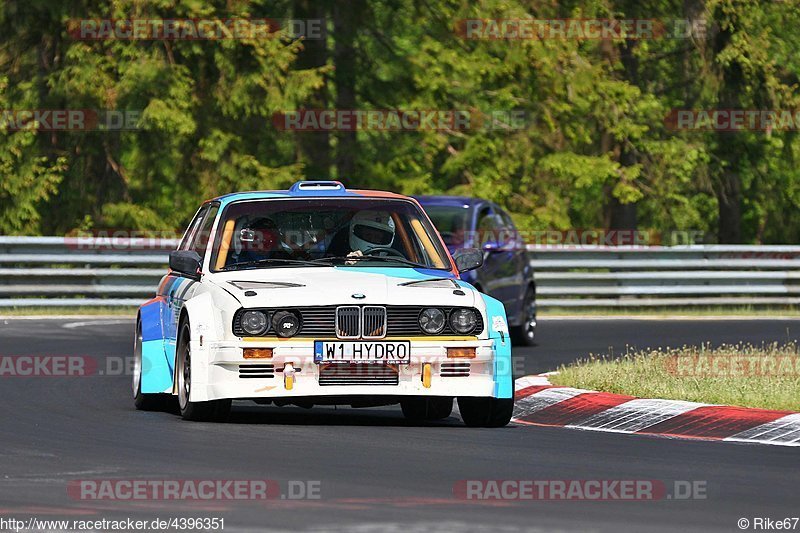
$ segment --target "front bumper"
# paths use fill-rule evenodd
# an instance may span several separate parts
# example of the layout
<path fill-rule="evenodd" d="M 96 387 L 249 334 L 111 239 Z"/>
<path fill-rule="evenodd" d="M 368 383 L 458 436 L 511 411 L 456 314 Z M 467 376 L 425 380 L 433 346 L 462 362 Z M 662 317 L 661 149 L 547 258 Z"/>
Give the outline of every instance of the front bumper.
<path fill-rule="evenodd" d="M 191 401 L 205 401 L 219 399 L 272 399 L 323 396 L 439 396 L 449 397 L 466 396 L 491 397 L 496 393 L 496 372 L 494 339 L 481 340 L 475 337 L 427 339 L 385 339 L 387 340 L 411 340 L 411 364 L 393 366 L 397 373 L 396 384 L 324 384 L 320 382 L 320 374 L 330 370 L 329 366 L 314 363 L 314 339 L 294 339 L 286 340 L 266 339 L 211 342 L 203 346 L 197 341 L 191 341 L 192 365 Z M 246 348 L 272 348 L 272 358 L 258 359 L 245 359 L 243 353 Z M 475 348 L 475 358 L 448 358 L 446 348 Z"/>

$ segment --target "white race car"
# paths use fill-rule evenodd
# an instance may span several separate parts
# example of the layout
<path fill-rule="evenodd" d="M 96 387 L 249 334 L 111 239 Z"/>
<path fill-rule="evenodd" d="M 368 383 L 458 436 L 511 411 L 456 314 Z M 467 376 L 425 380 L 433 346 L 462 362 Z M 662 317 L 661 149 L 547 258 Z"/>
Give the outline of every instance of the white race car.
<path fill-rule="evenodd" d="M 359 407 L 400 404 L 406 418 L 433 421 L 450 416 L 455 397 L 466 425 L 496 427 L 508 424 L 513 410 L 512 352 L 503 305 L 459 279 L 459 273 L 479 267 L 484 257 L 479 250 L 465 249 L 451 255 L 416 200 L 392 193 L 346 189 L 339 181 L 309 181 L 296 183 L 289 191 L 234 193 L 208 201 L 200 207 L 176 251 L 170 253 L 170 270 L 160 283 L 156 297 L 140 307 L 136 326 L 133 392 L 137 409 L 158 409 L 177 396 L 182 418 L 193 420 L 224 420 L 234 399 L 286 405 L 344 404 Z"/>

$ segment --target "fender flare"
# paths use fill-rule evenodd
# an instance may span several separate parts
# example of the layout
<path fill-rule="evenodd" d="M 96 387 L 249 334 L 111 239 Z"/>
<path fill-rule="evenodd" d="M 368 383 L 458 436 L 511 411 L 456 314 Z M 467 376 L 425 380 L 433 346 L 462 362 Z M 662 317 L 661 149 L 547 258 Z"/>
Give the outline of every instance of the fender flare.
<path fill-rule="evenodd" d="M 493 396 L 497 398 L 512 399 L 514 394 L 513 371 L 513 363 L 511 349 L 511 342 L 506 312 L 502 302 L 487 295 L 481 294 L 486 306 L 487 326 L 489 337 L 493 342 L 495 356 L 493 372 L 494 386 Z"/>
<path fill-rule="evenodd" d="M 179 337 L 184 325 L 188 320 L 190 331 L 190 339 L 199 339 L 206 336 L 213 335 L 214 330 L 213 325 L 214 315 L 208 311 L 214 308 L 212 295 L 208 293 L 204 293 L 185 302 L 181 309 L 177 325 L 177 334 Z M 180 366 L 178 359 L 178 351 L 177 349 L 180 339 L 176 338 L 175 360 L 173 363 L 171 394 L 177 395 L 178 373 Z M 193 386 L 191 395 L 195 394 Z"/>

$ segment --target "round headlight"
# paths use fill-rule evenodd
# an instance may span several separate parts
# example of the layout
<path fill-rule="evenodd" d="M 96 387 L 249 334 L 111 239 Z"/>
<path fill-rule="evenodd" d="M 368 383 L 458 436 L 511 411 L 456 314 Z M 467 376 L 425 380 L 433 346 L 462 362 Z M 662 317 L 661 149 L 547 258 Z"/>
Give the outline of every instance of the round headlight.
<path fill-rule="evenodd" d="M 470 309 L 458 309 L 451 312 L 449 321 L 451 327 L 455 332 L 463 334 L 469 333 L 474 329 L 477 322 L 477 319 L 474 311 Z"/>
<path fill-rule="evenodd" d="M 243 313 L 241 319 L 241 324 L 243 329 L 247 334 L 254 335 L 259 335 L 265 332 L 268 327 L 267 315 L 263 312 L 250 310 Z"/>
<path fill-rule="evenodd" d="M 289 311 L 279 311 L 273 314 L 272 322 L 273 328 L 278 336 L 284 338 L 291 337 L 297 334 L 301 326 L 300 318 L 295 314 Z"/>
<path fill-rule="evenodd" d="M 419 316 L 419 325 L 424 332 L 428 334 L 439 334 L 444 328 L 446 318 L 444 312 L 436 308 L 425 308 Z"/>

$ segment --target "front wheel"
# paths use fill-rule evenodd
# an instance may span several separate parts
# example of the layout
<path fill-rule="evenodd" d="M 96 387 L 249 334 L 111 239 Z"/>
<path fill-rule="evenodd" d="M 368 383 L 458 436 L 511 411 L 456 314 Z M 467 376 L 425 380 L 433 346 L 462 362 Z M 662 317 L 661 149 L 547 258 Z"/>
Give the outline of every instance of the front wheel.
<path fill-rule="evenodd" d="M 231 400 L 227 399 L 198 402 L 189 401 L 192 381 L 191 374 L 191 360 L 190 329 L 187 321 L 182 325 L 177 348 L 177 360 L 179 364 L 177 371 L 178 385 L 178 396 L 180 412 L 183 419 L 194 421 L 223 421 L 227 419 L 231 406 Z"/>
<path fill-rule="evenodd" d="M 487 397 L 459 397 L 458 400 L 459 411 L 465 424 L 470 427 L 501 427 L 507 425 L 510 421 L 513 411 L 514 402 L 513 398 L 506 399 Z"/>
<path fill-rule="evenodd" d="M 535 289 L 530 285 L 526 290 L 522 311 L 523 315 L 523 322 L 518 326 L 513 327 L 510 332 L 512 337 L 513 344 L 521 346 L 531 346 L 534 344 L 535 332 L 537 324 L 537 313 L 535 297 Z"/>

